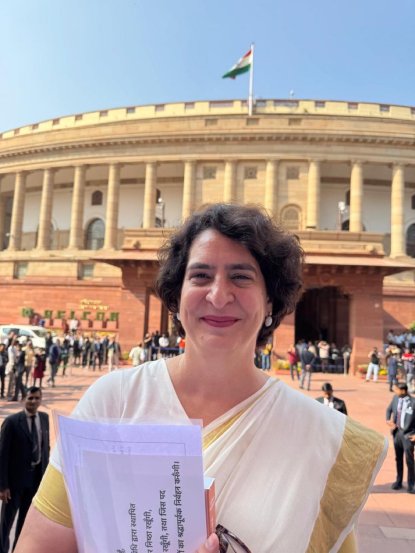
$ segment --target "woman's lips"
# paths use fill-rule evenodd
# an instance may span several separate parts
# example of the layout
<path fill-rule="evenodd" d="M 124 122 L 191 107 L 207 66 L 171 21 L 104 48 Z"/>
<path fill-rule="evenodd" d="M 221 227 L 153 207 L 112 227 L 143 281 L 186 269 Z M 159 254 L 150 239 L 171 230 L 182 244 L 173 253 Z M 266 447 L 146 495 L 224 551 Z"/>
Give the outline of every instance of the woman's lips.
<path fill-rule="evenodd" d="M 238 319 L 234 317 L 225 316 L 219 317 L 221 316 L 203 316 L 205 317 L 201 317 L 201 320 L 205 322 L 207 324 L 214 327 L 227 327 L 231 326 L 236 323 Z"/>

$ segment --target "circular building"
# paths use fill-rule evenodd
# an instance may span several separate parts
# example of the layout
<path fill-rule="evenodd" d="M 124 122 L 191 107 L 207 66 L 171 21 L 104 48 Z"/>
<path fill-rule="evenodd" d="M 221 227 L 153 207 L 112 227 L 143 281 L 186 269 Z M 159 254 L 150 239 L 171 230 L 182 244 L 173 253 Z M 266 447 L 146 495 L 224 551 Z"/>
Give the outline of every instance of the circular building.
<path fill-rule="evenodd" d="M 381 343 L 387 331 L 405 328 L 415 319 L 415 108 L 380 104 L 289 99 L 257 101 L 253 115 L 248 117 L 246 101 L 190 102 L 121 108 L 66 116 L 3 132 L 0 136 L 0 270 L 1 299 L 0 323 L 24 323 L 40 315 L 50 326 L 59 327 L 68 319 L 79 318 L 82 330 L 118 333 L 122 347 L 129 348 L 148 331 L 167 329 L 169 319 L 152 291 L 157 264 L 157 251 L 168 232 L 203 203 L 219 201 L 262 204 L 286 227 L 298 234 L 306 252 L 305 281 L 306 291 L 294 315 L 287 317 L 277 332 L 275 348 L 283 354 L 296 338 L 325 339 L 338 345 L 353 344 L 353 363 L 365 361 L 370 348 Z"/>

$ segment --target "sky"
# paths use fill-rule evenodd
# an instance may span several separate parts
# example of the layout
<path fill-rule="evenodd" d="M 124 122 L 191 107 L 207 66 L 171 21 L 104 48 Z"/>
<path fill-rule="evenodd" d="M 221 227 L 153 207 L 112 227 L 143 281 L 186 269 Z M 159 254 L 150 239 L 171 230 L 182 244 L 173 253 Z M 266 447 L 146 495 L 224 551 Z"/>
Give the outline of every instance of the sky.
<path fill-rule="evenodd" d="M 253 1 L 237 0 L 0 0 L 0 131 L 76 113 L 136 105 L 199 100 L 235 99 L 246 98 L 248 91 L 248 74 L 235 79 L 222 79 L 222 75 L 255 43 L 254 94 L 256 98 L 279 99 L 288 98 L 292 90 L 295 98 L 374 102 L 415 106 L 415 0 L 257 0 Z"/>

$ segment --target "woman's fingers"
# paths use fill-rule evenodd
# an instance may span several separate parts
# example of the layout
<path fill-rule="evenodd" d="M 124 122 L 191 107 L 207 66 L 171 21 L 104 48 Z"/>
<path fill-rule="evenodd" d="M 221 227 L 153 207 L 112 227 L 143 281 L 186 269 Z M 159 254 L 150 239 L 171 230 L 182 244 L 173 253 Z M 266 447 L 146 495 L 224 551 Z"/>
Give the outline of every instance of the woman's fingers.
<path fill-rule="evenodd" d="M 208 538 L 203 546 L 200 547 L 197 551 L 197 553 L 219 553 L 219 541 L 217 535 L 213 532 Z"/>

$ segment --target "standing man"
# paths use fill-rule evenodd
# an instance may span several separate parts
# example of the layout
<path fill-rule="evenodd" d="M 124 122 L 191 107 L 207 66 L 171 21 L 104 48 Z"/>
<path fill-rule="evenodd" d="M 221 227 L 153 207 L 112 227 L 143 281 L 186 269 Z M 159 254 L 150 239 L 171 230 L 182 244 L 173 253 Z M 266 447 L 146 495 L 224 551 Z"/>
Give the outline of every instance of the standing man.
<path fill-rule="evenodd" d="M 137 346 L 133 346 L 129 354 L 129 359 L 131 359 L 133 367 L 135 367 L 139 365 L 143 362 L 145 355 L 144 356 L 144 351 L 142 346 L 142 342 L 139 342 Z"/>
<path fill-rule="evenodd" d="M 113 336 L 108 346 L 108 373 L 114 370 L 118 370 L 121 354 L 121 349 L 120 345 L 117 341 L 115 336 Z"/>
<path fill-rule="evenodd" d="M 405 348 L 405 352 L 402 356 L 402 358 L 404 369 L 406 381 L 408 388 L 411 393 L 415 392 L 415 361 L 414 354 L 410 352 L 410 348 Z"/>
<path fill-rule="evenodd" d="M 52 383 L 52 387 L 55 387 L 55 379 L 61 360 L 61 356 L 60 339 L 55 338 L 52 344 L 49 349 L 48 357 L 50 368 L 50 376 L 47 381 Z"/>
<path fill-rule="evenodd" d="M 391 392 L 393 391 L 393 387 L 397 385 L 398 383 L 398 358 L 397 354 L 392 354 L 388 357 L 387 364 L 389 391 Z"/>
<path fill-rule="evenodd" d="M 346 415 L 347 415 L 347 410 L 345 402 L 339 398 L 335 397 L 333 393 L 333 388 L 331 383 L 327 382 L 322 385 L 323 396 L 316 398 L 317 401 Z"/>
<path fill-rule="evenodd" d="M 0 498 L 2 502 L 0 525 L 0 553 L 9 553 L 9 536 L 17 511 L 19 511 L 13 550 L 16 544 L 32 499 L 38 488 L 49 459 L 49 417 L 45 412 L 37 412 L 41 402 L 41 390 L 37 387 L 30 387 L 26 398 L 24 410 L 9 416 L 5 419 L 1 428 L 0 441 Z"/>
<path fill-rule="evenodd" d="M 307 377 L 307 390 L 310 390 L 311 378 L 312 372 L 316 362 L 318 358 L 314 354 L 310 349 L 311 348 L 306 346 L 301 352 L 300 358 L 302 370 L 301 369 L 301 374 L 299 387 L 304 389 L 305 381 Z"/>
<path fill-rule="evenodd" d="M 369 382 L 371 377 L 373 371 L 373 381 L 377 383 L 380 365 L 380 355 L 377 348 L 375 346 L 368 356 L 370 361 L 368 365 L 365 382 Z"/>
<path fill-rule="evenodd" d="M 19 392 L 21 393 L 21 399 L 24 400 L 27 394 L 25 385 L 23 383 L 23 377 L 26 371 L 25 360 L 25 351 L 23 351 L 22 346 L 17 342 L 15 346 L 15 363 L 14 367 L 15 375 L 15 387 L 14 394 L 10 401 L 18 402 Z"/>
<path fill-rule="evenodd" d="M 0 386 L 1 390 L 0 397 L 3 399 L 5 396 L 5 377 L 6 373 L 7 355 L 6 349 L 4 343 L 0 343 Z"/>
<path fill-rule="evenodd" d="M 298 369 L 298 360 L 297 351 L 294 345 L 292 345 L 287 352 L 290 371 L 291 380 L 295 381 L 294 380 L 294 373 L 297 377 L 297 381 L 298 380 L 300 379 L 300 375 Z"/>
<path fill-rule="evenodd" d="M 321 363 L 322 372 L 325 373 L 328 371 L 329 367 L 330 345 L 324 340 L 322 340 L 317 344 L 319 356 L 320 357 Z"/>
<path fill-rule="evenodd" d="M 415 434 L 415 399 L 408 394 L 408 386 L 404 383 L 399 383 L 394 387 L 395 395 L 387 409 L 386 414 L 386 420 L 393 436 L 396 459 L 397 477 L 391 488 L 397 490 L 402 489 L 403 473 L 403 457 L 405 457 L 407 467 L 408 493 L 415 494 L 415 467 L 414 456 Z"/>

